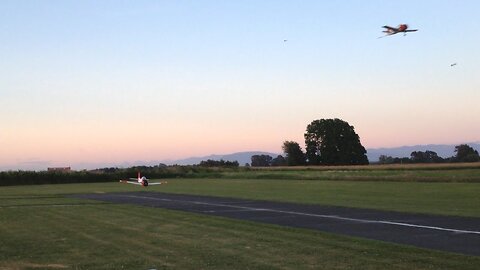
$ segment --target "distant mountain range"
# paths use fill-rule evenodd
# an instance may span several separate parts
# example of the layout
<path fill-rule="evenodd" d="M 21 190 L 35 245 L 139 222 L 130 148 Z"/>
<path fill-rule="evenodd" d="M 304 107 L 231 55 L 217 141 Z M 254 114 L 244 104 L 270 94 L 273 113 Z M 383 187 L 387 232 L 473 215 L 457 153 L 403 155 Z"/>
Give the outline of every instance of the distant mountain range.
<path fill-rule="evenodd" d="M 62 164 L 62 166 L 70 166 L 75 170 L 103 168 L 106 167 L 118 167 L 125 168 L 135 166 L 151 166 L 158 165 L 162 163 L 168 165 L 195 165 L 200 163 L 201 161 L 210 159 L 213 160 L 238 161 L 240 166 L 243 166 L 247 163 L 251 164 L 251 156 L 256 155 L 269 155 L 274 158 L 283 153 L 276 153 L 261 151 L 246 151 L 229 154 L 217 155 L 213 154 L 208 156 L 194 157 L 176 160 L 141 160 L 119 163 L 92 163 Z M 436 152 L 440 157 L 447 158 L 455 155 L 454 150 L 456 145 L 447 145 L 432 144 L 428 145 L 421 145 L 407 146 L 388 148 L 371 148 L 367 149 L 367 157 L 371 163 L 378 162 L 380 155 L 396 157 L 409 157 L 413 151 L 426 151 L 428 150 Z M 44 170 L 48 167 L 56 166 L 49 161 L 34 161 L 36 162 L 21 163 L 10 166 L 0 166 L 0 171 L 13 170 Z M 473 143 L 465 143 L 480 152 L 480 141 Z"/>
<path fill-rule="evenodd" d="M 429 144 L 431 145 L 421 145 L 407 146 L 388 148 L 371 148 L 367 149 L 367 156 L 370 162 L 374 162 L 378 161 L 380 156 L 383 155 L 395 157 L 410 157 L 410 154 L 414 151 L 427 151 L 427 150 L 436 152 L 440 157 L 447 158 L 455 155 L 454 151 L 457 144 L 451 145 Z M 257 151 L 249 151 L 247 152 L 240 152 L 222 155 L 213 155 L 198 157 L 194 157 L 183 159 L 164 162 L 165 164 L 170 165 L 176 164 L 179 165 L 190 165 L 199 164 L 201 161 L 210 159 L 213 160 L 238 161 L 241 167 L 247 163 L 251 163 L 251 156 L 256 155 L 269 155 L 274 158 L 283 153 L 276 153 Z M 480 142 L 475 143 L 466 143 L 471 147 L 480 152 Z"/>
<path fill-rule="evenodd" d="M 435 152 L 442 158 L 447 158 L 455 155 L 455 146 L 460 144 L 450 145 L 430 144 L 428 145 L 422 145 L 406 146 L 390 148 L 375 148 L 367 149 L 367 155 L 370 162 L 375 162 L 379 160 L 379 156 L 383 155 L 395 157 L 410 157 L 410 154 L 415 151 L 427 151 L 427 150 Z M 465 143 L 480 152 L 480 141 L 475 143 Z"/>
<path fill-rule="evenodd" d="M 251 157 L 254 155 L 269 155 L 273 158 L 277 158 L 276 157 L 281 154 L 276 153 L 257 151 L 250 151 L 246 152 L 239 152 L 230 154 L 220 155 L 215 155 L 215 154 L 207 156 L 197 157 L 192 157 L 184 159 L 177 160 L 165 162 L 165 164 L 170 165 L 193 165 L 198 164 L 202 161 L 211 160 L 217 160 L 234 161 L 238 161 L 239 165 L 243 166 L 247 163 L 251 164 Z"/>

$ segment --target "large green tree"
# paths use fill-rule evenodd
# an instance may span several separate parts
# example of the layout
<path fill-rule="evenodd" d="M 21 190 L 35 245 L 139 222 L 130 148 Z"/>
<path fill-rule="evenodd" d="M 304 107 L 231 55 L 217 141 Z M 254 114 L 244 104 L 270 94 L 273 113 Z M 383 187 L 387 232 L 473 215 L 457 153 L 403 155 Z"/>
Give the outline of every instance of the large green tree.
<path fill-rule="evenodd" d="M 269 155 L 254 155 L 252 156 L 251 157 L 251 166 L 254 167 L 267 167 L 271 165 L 271 162 L 273 158 Z"/>
<path fill-rule="evenodd" d="M 455 150 L 456 156 L 453 157 L 453 160 L 457 162 L 476 162 L 480 161 L 480 157 L 478 151 L 474 149 L 470 146 L 466 144 L 463 144 L 455 146 Z"/>
<path fill-rule="evenodd" d="M 294 166 L 305 165 L 306 163 L 306 159 L 305 154 L 298 143 L 293 141 L 285 141 L 283 144 L 282 148 L 286 156 L 287 165 L 290 166 Z"/>
<path fill-rule="evenodd" d="M 325 119 L 315 120 L 308 125 L 305 134 L 304 134 L 306 146 L 306 154 L 309 164 L 316 165 L 360 165 L 369 164 L 365 148 L 361 145 L 359 137 L 355 132 L 353 127 L 343 120 L 335 118 L 337 119 Z"/>
<path fill-rule="evenodd" d="M 277 157 L 272 159 L 271 164 L 271 166 L 285 166 L 287 165 L 287 161 L 286 160 L 282 155 L 278 155 Z"/>
<path fill-rule="evenodd" d="M 436 152 L 427 150 L 427 151 L 424 152 L 420 151 L 415 151 L 411 153 L 410 158 L 413 164 L 414 163 L 439 163 L 444 161 L 443 158 L 439 157 L 437 153 Z"/>

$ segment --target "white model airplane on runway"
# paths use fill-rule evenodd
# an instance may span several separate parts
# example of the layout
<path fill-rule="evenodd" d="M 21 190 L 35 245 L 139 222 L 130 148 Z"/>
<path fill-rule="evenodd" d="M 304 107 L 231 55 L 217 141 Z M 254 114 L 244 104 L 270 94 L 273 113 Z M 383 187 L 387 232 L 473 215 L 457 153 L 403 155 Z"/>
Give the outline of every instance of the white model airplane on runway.
<path fill-rule="evenodd" d="M 168 183 L 166 181 L 149 183 L 147 178 L 145 176 L 141 176 L 140 172 L 138 172 L 138 177 L 136 178 L 129 178 L 130 180 L 134 180 L 132 181 L 124 180 L 120 180 L 121 183 L 123 183 L 139 185 L 146 187 L 150 185 L 157 185 L 164 184 Z"/>

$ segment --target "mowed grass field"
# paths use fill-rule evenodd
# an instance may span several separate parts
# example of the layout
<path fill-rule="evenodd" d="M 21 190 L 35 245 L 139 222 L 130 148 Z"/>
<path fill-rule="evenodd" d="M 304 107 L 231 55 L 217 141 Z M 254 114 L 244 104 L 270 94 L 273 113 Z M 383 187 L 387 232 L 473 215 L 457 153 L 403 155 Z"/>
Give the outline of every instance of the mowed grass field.
<path fill-rule="evenodd" d="M 64 195 L 79 193 L 133 191 L 184 193 L 345 206 L 450 215 L 480 217 L 480 183 L 435 181 L 431 182 L 399 181 L 350 181 L 292 180 L 230 179 L 168 179 L 168 185 L 144 187 L 114 183 L 80 184 L 0 187 L 0 269 L 480 269 L 480 257 L 443 252 L 325 233 L 306 229 L 299 229 L 132 205 L 121 205 L 69 198 Z"/>

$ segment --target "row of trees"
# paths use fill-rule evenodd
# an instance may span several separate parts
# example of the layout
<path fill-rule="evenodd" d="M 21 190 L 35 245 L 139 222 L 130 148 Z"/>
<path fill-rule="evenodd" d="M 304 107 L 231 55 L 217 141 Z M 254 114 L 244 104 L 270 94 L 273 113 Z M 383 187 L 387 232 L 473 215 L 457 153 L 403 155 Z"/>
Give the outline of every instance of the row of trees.
<path fill-rule="evenodd" d="M 214 177 L 218 173 L 218 169 L 207 166 L 201 166 L 197 165 L 191 166 L 179 166 L 175 165 L 171 166 L 161 164 L 156 166 L 138 166 L 127 168 L 115 168 L 117 167 L 104 168 L 88 171 L 72 171 L 68 172 L 48 171 L 6 171 L 0 172 L 0 186 L 21 185 L 46 184 L 86 183 L 101 182 L 117 182 L 122 179 L 127 179 L 131 177 L 136 177 L 138 171 L 150 178 L 175 178 L 179 177 L 198 178 Z M 231 162 L 232 166 L 223 166 L 225 170 L 236 170 L 238 166 L 238 162 Z M 230 162 L 224 162 L 218 164 L 230 164 Z"/>
<path fill-rule="evenodd" d="M 252 156 L 251 161 L 251 166 L 291 166 L 314 165 L 361 165 L 370 164 L 366 155 L 366 150 L 362 145 L 359 138 L 353 127 L 346 122 L 340 119 L 322 119 L 312 121 L 307 127 L 304 134 L 305 142 L 305 153 L 298 143 L 293 141 L 284 141 L 282 147 L 285 157 L 280 155 L 275 158 L 267 155 L 260 155 Z M 448 158 L 439 157 L 437 153 L 433 151 L 415 151 L 411 153 L 410 157 L 396 158 L 389 156 L 380 156 L 379 163 L 383 164 L 402 163 L 431 163 L 454 162 L 475 162 L 480 161 L 480 157 L 477 151 L 464 143 L 455 147 L 455 156 Z"/>
<path fill-rule="evenodd" d="M 369 164 L 365 148 L 361 145 L 359 137 L 355 132 L 354 127 L 342 120 L 338 119 L 323 119 L 312 121 L 307 127 L 304 135 L 306 152 L 303 151 L 298 143 L 293 141 L 285 141 L 281 147 L 286 157 L 280 156 L 274 159 L 271 156 L 265 157 L 265 155 L 253 156 L 251 166 L 286 166 L 319 165 L 360 165 Z"/>
<path fill-rule="evenodd" d="M 220 160 L 213 160 L 209 159 L 205 161 L 201 161 L 198 165 L 198 166 L 205 167 L 238 167 L 239 165 L 238 161 L 226 161 L 222 159 Z"/>
<path fill-rule="evenodd" d="M 382 164 L 410 163 L 436 163 L 459 162 L 476 162 L 480 161 L 480 156 L 477 150 L 466 144 L 456 145 L 454 151 L 455 155 L 451 157 L 447 158 L 443 158 L 439 156 L 436 152 L 428 150 L 424 152 L 420 151 L 415 151 L 410 154 L 410 158 L 406 157 L 401 158 L 397 157 L 394 158 L 390 156 L 382 155 L 379 158 L 379 163 Z"/>

